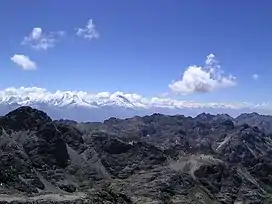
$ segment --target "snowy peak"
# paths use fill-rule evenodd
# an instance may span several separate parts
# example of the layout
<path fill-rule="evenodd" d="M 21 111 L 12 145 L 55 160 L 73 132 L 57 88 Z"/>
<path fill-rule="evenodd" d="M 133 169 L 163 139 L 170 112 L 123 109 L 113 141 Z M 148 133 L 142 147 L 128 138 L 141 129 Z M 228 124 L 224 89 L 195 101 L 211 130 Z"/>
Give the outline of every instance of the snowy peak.
<path fill-rule="evenodd" d="M 191 101 L 187 101 L 179 100 L 171 98 L 159 97 L 153 97 L 149 98 L 133 93 L 124 93 L 119 91 L 112 93 L 106 92 L 94 93 L 90 93 L 82 91 L 61 91 L 51 92 L 45 89 L 36 87 L 21 87 L 19 88 L 8 88 L 4 90 L 0 91 L 0 105 L 12 105 L 10 104 L 27 105 L 44 104 L 55 107 L 73 107 L 75 106 L 91 108 L 110 107 L 119 107 L 133 109 L 155 109 L 159 108 L 176 110 L 174 109 L 201 109 L 201 112 L 212 109 L 223 110 L 229 109 L 230 110 L 238 110 L 246 108 L 256 108 L 256 106 L 243 103 L 239 104 L 225 103 L 203 103 Z"/>
<path fill-rule="evenodd" d="M 42 89 L 41 91 L 39 88 L 33 88 L 33 90 L 29 90 L 25 91 L 14 89 L 8 91 L 9 93 L 4 92 L 0 93 L 0 104 L 9 104 L 30 105 L 44 103 L 49 105 L 58 107 L 73 106 L 77 106 L 93 108 L 108 106 L 114 106 L 132 108 L 136 108 L 137 106 L 127 98 L 123 94 L 122 92 L 118 92 L 111 94 L 107 92 L 104 92 L 96 94 L 91 94 L 84 92 L 79 91 L 79 92 L 68 91 L 62 92 L 58 91 L 54 93 L 46 92 Z M 24 89 L 23 87 L 19 89 Z"/>
<path fill-rule="evenodd" d="M 71 92 L 65 92 L 62 97 L 58 100 L 59 99 L 53 99 L 52 102 L 56 102 L 55 105 L 58 106 L 69 106 L 73 105 L 78 106 L 86 106 L 88 107 L 92 105 L 90 104 L 86 101 L 76 94 Z"/>

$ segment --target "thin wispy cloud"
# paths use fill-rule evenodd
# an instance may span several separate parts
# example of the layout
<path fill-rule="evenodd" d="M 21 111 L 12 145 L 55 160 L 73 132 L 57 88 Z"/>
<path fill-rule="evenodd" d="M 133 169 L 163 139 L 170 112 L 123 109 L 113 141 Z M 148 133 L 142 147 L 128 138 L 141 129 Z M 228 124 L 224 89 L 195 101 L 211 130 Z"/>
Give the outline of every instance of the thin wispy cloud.
<path fill-rule="evenodd" d="M 252 77 L 254 80 L 258 80 L 259 79 L 259 75 L 257 74 L 253 74 Z"/>
<path fill-rule="evenodd" d="M 89 19 L 86 26 L 83 28 L 76 28 L 76 34 L 77 36 L 82 37 L 87 40 L 90 40 L 99 38 L 100 34 L 99 33 L 96 29 L 96 26 L 94 24 L 92 19 Z"/>
<path fill-rule="evenodd" d="M 29 58 L 29 57 L 22 54 L 15 54 L 15 55 L 11 57 L 11 60 L 16 64 L 22 68 L 24 70 L 35 70 L 37 67 L 36 63 Z"/>
<path fill-rule="evenodd" d="M 200 93 L 211 92 L 218 89 L 224 88 L 231 87 L 236 85 L 236 78 L 231 75 L 226 76 L 221 68 L 219 63 L 216 59 L 214 54 L 209 54 L 206 59 L 204 67 L 193 65 L 188 67 L 184 72 L 179 80 L 172 81 L 169 85 L 169 87 L 173 92 L 181 94 Z"/>
<path fill-rule="evenodd" d="M 28 45 L 33 48 L 39 50 L 46 50 L 50 48 L 54 47 L 59 38 L 64 36 L 65 35 L 65 31 L 57 31 L 49 32 L 48 34 L 43 31 L 42 28 L 38 27 L 34 28 L 33 29 L 29 35 L 25 37 L 24 38 L 21 44 L 24 45 Z"/>

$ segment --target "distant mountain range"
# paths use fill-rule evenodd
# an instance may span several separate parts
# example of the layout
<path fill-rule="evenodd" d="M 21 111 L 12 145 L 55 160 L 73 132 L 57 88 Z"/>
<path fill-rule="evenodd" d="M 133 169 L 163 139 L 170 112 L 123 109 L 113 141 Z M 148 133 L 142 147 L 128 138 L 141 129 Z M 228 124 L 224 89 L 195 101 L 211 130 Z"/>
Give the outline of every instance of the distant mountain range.
<path fill-rule="evenodd" d="M 20 88 L 22 89 L 7 90 L 4 92 L 0 93 L 0 115 L 2 115 L 21 106 L 30 106 L 44 111 L 48 113 L 48 115 L 54 119 L 61 119 L 61 118 L 79 121 L 102 121 L 111 117 L 123 118 L 132 117 L 136 115 L 142 116 L 157 113 L 172 115 L 180 114 L 188 116 L 195 116 L 203 112 L 212 113 L 210 114 L 226 113 L 235 117 L 242 113 L 257 111 L 263 113 L 262 110 L 257 107 L 245 106 L 235 106 L 230 104 L 218 103 L 200 103 L 163 98 L 154 98 L 148 99 L 136 94 L 125 94 L 121 92 L 118 92 L 111 94 L 107 92 L 103 92 L 95 94 L 88 94 L 84 92 L 73 92 L 69 91 L 63 92 L 58 91 L 54 93 L 49 93 L 39 88 Z"/>

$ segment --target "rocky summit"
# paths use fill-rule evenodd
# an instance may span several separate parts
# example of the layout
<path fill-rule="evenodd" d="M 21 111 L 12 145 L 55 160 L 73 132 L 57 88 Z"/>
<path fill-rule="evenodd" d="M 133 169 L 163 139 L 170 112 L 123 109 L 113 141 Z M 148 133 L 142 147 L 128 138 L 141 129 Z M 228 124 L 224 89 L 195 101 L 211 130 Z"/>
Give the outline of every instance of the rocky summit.
<path fill-rule="evenodd" d="M 54 121 L 44 112 L 25 106 L 17 109 L 0 118 L 0 203 L 73 203 L 122 204 L 225 204 L 267 204 L 272 203 L 272 137 L 269 131 L 267 119 L 262 123 L 259 116 L 246 114 L 234 119 L 227 115 L 219 115 L 201 114 L 194 118 L 180 115 L 170 116 L 160 114 L 124 119 L 111 118 L 102 122 L 79 123 L 65 120 Z M 252 122 L 252 117 L 258 117 L 257 122 Z"/>

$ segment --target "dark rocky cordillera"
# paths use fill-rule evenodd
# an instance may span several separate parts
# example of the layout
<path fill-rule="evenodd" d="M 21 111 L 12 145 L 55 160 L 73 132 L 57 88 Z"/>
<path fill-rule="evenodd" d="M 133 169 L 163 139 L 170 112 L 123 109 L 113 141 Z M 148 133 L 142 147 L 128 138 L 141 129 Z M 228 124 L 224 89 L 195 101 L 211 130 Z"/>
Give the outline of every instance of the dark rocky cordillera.
<path fill-rule="evenodd" d="M 244 114 L 240 122 L 227 115 L 219 115 L 201 114 L 194 118 L 179 115 L 175 116 L 169 116 L 158 114 L 142 117 L 135 117 L 123 120 L 111 118 L 102 123 L 80 123 L 65 120 L 53 121 L 45 113 L 29 107 L 21 107 L 0 118 L 1 133 L 0 140 L 0 203 L 98 203 L 117 204 L 140 203 L 165 204 L 170 203 L 189 204 L 225 204 L 272 203 L 272 138 L 262 127 L 243 124 L 247 117 Z"/>

